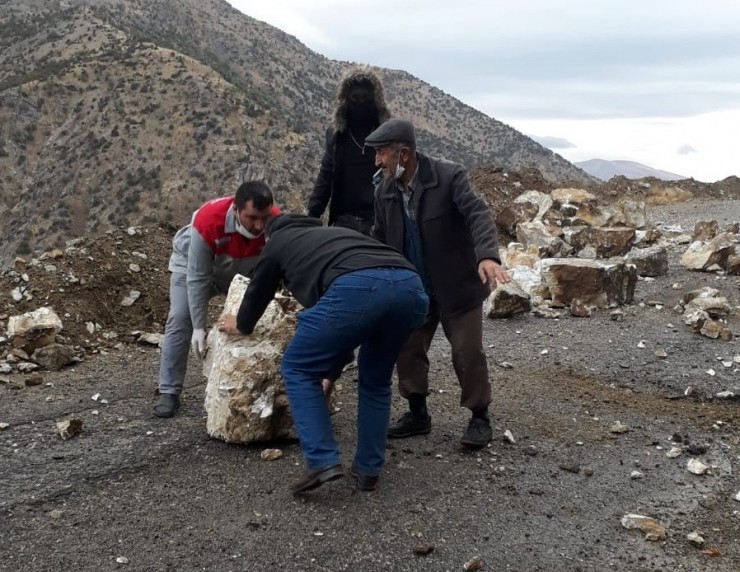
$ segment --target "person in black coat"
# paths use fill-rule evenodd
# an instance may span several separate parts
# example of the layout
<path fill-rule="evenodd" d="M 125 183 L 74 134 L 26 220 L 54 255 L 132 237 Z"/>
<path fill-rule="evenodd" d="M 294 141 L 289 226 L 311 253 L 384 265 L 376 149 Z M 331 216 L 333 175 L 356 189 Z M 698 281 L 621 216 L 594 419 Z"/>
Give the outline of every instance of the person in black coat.
<path fill-rule="evenodd" d="M 265 232 L 267 240 L 237 314 L 221 316 L 218 329 L 233 334 L 250 334 L 282 283 L 305 308 L 298 314 L 295 334 L 284 352 L 281 371 L 306 464 L 306 471 L 292 486 L 293 493 L 302 493 L 343 475 L 338 445 L 333 436 L 330 415 L 322 390 L 322 380 L 349 351 L 359 346 L 357 446 L 350 472 L 361 490 L 374 490 L 385 461 L 386 435 L 390 419 L 393 367 L 402 345 L 410 333 L 424 322 L 429 302 L 418 273 L 402 254 L 390 247 L 350 229 L 322 226 L 320 220 L 298 215 L 282 215 L 268 220 Z"/>

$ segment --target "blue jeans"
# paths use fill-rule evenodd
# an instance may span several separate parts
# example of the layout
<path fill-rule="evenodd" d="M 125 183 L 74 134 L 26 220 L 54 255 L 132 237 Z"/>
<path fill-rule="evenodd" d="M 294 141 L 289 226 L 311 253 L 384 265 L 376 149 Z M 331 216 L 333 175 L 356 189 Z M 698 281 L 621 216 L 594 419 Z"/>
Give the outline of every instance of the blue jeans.
<path fill-rule="evenodd" d="M 316 304 L 298 314 L 296 332 L 284 353 L 281 370 L 307 469 L 319 469 L 339 464 L 339 447 L 333 435 L 330 416 L 320 381 L 352 350 L 360 345 L 358 360 L 358 397 L 357 442 L 354 464 L 361 474 L 374 476 L 380 474 L 385 461 L 386 436 L 389 423 L 392 394 L 392 370 L 403 344 L 412 331 L 424 323 L 429 301 L 417 272 L 402 268 L 372 268 L 344 274 L 336 278 Z"/>

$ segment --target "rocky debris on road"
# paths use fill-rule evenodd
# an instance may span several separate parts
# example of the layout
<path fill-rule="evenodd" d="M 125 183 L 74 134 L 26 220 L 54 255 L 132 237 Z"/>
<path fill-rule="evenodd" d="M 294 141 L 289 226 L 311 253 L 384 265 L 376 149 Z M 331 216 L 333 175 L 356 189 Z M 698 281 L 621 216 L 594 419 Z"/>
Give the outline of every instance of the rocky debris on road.
<path fill-rule="evenodd" d="M 279 296 L 268 305 L 252 336 L 231 336 L 221 332 L 214 326 L 208 334 L 208 352 L 203 364 L 203 372 L 207 379 L 205 406 L 207 416 L 206 429 L 210 436 L 232 443 L 252 443 L 297 437 L 280 373 L 280 362 L 284 350 L 293 335 L 298 304 L 293 298 Z M 236 314 L 249 282 L 247 278 L 237 275 L 232 282 L 224 306 L 224 313 Z"/>
<path fill-rule="evenodd" d="M 623 516 L 621 521 L 622 526 L 627 529 L 638 529 L 645 533 L 645 540 L 650 541 L 662 541 L 666 539 L 666 530 L 665 526 L 655 519 L 645 516 L 631 513 Z"/>
<path fill-rule="evenodd" d="M 82 432 L 84 423 L 82 419 L 76 418 L 69 419 L 56 422 L 56 427 L 61 438 L 65 440 L 73 438 Z"/>

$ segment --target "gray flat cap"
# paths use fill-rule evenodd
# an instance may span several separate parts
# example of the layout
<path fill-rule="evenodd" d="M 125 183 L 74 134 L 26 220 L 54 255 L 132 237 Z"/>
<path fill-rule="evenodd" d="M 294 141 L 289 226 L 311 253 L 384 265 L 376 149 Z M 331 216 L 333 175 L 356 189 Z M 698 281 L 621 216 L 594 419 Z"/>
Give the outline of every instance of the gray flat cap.
<path fill-rule="evenodd" d="M 381 147 L 395 142 L 402 143 L 407 143 L 415 145 L 415 130 L 413 124 L 407 120 L 395 118 L 391 118 L 384 122 L 365 139 L 365 145 L 372 147 Z"/>

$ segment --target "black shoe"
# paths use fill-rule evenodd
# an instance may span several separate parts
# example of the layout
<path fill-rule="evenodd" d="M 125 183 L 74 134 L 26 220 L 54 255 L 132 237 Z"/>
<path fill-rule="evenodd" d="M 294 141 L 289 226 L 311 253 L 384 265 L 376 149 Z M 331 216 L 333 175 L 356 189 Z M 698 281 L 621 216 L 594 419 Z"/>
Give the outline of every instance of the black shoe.
<path fill-rule="evenodd" d="M 431 415 L 415 413 L 410 411 L 404 414 L 397 422 L 389 427 L 387 434 L 388 438 L 404 438 L 416 435 L 425 435 L 431 433 Z"/>
<path fill-rule="evenodd" d="M 155 415 L 162 418 L 168 418 L 174 416 L 180 405 L 180 400 L 179 395 L 169 394 L 160 394 L 159 398 L 154 408 Z"/>
<path fill-rule="evenodd" d="M 489 418 L 477 417 L 472 417 L 465 432 L 460 441 L 461 444 L 469 448 L 480 448 L 485 447 L 491 441 L 493 436 L 491 424 Z"/>
<path fill-rule="evenodd" d="M 333 466 L 312 470 L 308 470 L 297 480 L 292 485 L 291 490 L 293 494 L 299 494 L 319 487 L 324 483 L 335 480 L 344 476 L 342 465 L 338 464 Z"/>
<path fill-rule="evenodd" d="M 356 480 L 358 490 L 363 491 L 375 491 L 377 488 L 377 484 L 379 479 L 379 475 L 372 476 L 368 475 L 364 475 L 358 472 L 355 465 L 353 463 L 348 473 Z"/>

